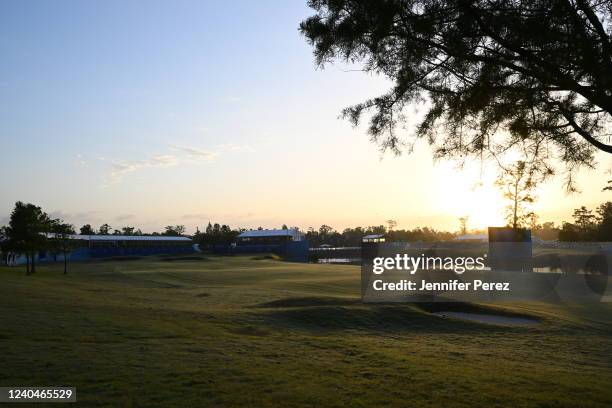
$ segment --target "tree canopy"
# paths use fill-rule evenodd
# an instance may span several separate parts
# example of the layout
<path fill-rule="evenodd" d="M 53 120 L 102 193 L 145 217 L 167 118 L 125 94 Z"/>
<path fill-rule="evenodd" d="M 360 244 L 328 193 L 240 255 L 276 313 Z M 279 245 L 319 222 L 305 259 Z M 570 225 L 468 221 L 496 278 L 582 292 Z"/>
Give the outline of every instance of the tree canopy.
<path fill-rule="evenodd" d="M 18 201 L 15 206 L 10 216 L 9 226 L 5 230 L 9 243 L 10 249 L 16 253 L 25 254 L 28 261 L 26 265 L 26 270 L 27 274 L 35 272 L 35 253 L 46 245 L 46 237 L 45 233 L 49 232 L 51 222 L 49 216 L 38 206 L 29 203 L 25 203 Z"/>
<path fill-rule="evenodd" d="M 584 0 L 310 0 L 307 4 L 317 12 L 300 24 L 300 30 L 313 46 L 316 62 L 320 65 L 339 60 L 362 64 L 365 71 L 384 75 L 394 83 L 387 93 L 345 109 L 342 114 L 356 125 L 366 112 L 370 113 L 369 132 L 383 150 L 390 149 L 397 153 L 412 145 L 396 130 L 415 116 L 414 136 L 428 140 L 433 147 L 437 158 L 492 158 L 498 160 L 507 152 L 519 149 L 530 167 L 543 174 L 553 174 L 555 158 L 564 162 L 571 189 L 573 170 L 583 166 L 593 167 L 596 149 L 612 153 L 608 127 L 612 112 L 612 47 L 611 34 L 612 2 Z M 406 107 L 421 103 L 425 108 L 422 115 L 407 116 Z"/>

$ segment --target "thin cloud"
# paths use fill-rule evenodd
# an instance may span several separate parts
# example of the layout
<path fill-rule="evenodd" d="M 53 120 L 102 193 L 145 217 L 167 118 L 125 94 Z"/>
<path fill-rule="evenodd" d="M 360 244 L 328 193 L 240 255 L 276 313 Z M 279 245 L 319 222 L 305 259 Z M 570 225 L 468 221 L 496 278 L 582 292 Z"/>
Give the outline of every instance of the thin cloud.
<path fill-rule="evenodd" d="M 121 180 L 126 175 L 138 170 L 152 168 L 162 168 L 176 166 L 179 162 L 177 157 L 173 155 L 155 155 L 148 159 L 144 160 L 116 160 L 112 162 L 112 167 L 109 179 L 110 182 L 116 182 Z"/>
<path fill-rule="evenodd" d="M 82 155 L 83 154 L 77 153 L 75 156 L 77 164 L 81 165 L 82 166 L 87 167 L 88 165 L 87 161 L 86 161 Z"/>
<path fill-rule="evenodd" d="M 197 214 L 186 214 L 181 217 L 184 220 L 200 220 L 210 218 L 205 214 L 199 214 L 195 213 Z"/>
<path fill-rule="evenodd" d="M 133 214 L 123 214 L 115 217 L 115 220 L 119 222 L 121 222 L 131 220 L 135 218 L 135 215 Z"/>
<path fill-rule="evenodd" d="M 196 147 L 177 145 L 168 145 L 173 154 L 159 154 L 143 160 L 136 160 L 108 159 L 104 157 L 98 157 L 98 160 L 111 163 L 111 169 L 109 174 L 103 181 L 102 187 L 108 187 L 108 185 L 116 183 L 120 181 L 127 175 L 134 172 L 154 168 L 163 168 L 172 167 L 183 163 L 210 162 L 214 160 L 223 153 L 228 152 L 249 152 L 253 151 L 251 147 L 247 145 L 241 145 L 233 143 L 218 145 L 215 149 L 211 150 Z"/>
<path fill-rule="evenodd" d="M 174 145 L 170 145 L 170 148 L 175 151 L 181 152 L 186 154 L 189 158 L 200 161 L 211 161 L 219 155 L 219 152 L 210 151 L 198 148 L 181 146 Z"/>

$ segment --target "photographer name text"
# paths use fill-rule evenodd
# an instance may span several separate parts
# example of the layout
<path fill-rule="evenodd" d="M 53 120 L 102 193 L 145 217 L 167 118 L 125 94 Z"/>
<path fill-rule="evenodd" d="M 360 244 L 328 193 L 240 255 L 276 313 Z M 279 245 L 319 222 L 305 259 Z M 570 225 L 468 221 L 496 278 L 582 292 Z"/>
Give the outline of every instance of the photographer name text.
<path fill-rule="evenodd" d="M 510 282 L 490 282 L 479 280 L 475 280 L 472 282 L 464 282 L 457 280 L 450 280 L 446 282 L 431 282 L 423 279 L 419 281 L 406 280 L 402 280 L 395 282 L 388 282 L 378 279 L 373 282 L 373 289 L 377 291 L 510 291 Z"/>

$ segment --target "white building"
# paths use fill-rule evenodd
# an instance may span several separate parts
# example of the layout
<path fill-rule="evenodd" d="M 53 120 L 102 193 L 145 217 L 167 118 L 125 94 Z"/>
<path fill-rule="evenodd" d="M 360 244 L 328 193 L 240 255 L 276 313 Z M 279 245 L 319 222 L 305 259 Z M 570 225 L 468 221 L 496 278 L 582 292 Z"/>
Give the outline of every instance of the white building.
<path fill-rule="evenodd" d="M 237 244 L 274 244 L 288 242 L 301 241 L 305 239 L 304 234 L 295 229 L 274 229 L 272 230 L 251 230 L 242 232 L 237 238 Z"/>

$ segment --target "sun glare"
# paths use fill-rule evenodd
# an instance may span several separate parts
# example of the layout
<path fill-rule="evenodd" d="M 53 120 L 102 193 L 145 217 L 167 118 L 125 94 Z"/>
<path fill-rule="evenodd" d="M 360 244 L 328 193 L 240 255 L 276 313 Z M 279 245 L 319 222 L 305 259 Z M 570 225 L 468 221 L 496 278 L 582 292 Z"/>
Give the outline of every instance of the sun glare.
<path fill-rule="evenodd" d="M 505 224 L 504 217 L 505 202 L 500 191 L 494 185 L 494 175 L 480 177 L 472 172 L 459 172 L 447 170 L 444 190 L 439 192 L 437 209 L 440 213 L 453 214 L 457 219 L 457 225 L 449 228 L 458 228 L 460 217 L 468 216 L 467 230 L 482 229 L 491 226 L 501 226 Z"/>
<path fill-rule="evenodd" d="M 505 224 L 504 217 L 504 207 L 503 202 L 500 198 L 500 192 L 494 188 L 481 186 L 474 190 L 467 193 L 461 203 L 457 203 L 457 209 L 460 213 L 458 216 L 468 215 L 468 229 L 483 229 L 490 226 L 501 226 Z"/>

